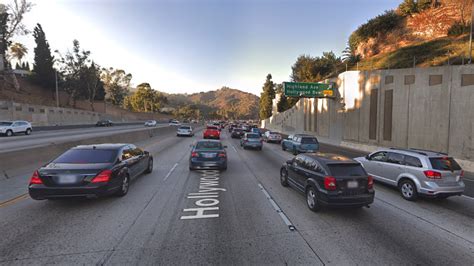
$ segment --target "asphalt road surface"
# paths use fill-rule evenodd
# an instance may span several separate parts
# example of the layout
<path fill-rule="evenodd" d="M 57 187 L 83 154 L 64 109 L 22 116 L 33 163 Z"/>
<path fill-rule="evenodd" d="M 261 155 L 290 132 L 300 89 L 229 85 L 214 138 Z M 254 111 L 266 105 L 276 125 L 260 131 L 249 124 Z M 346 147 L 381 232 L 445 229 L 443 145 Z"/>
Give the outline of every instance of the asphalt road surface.
<path fill-rule="evenodd" d="M 305 197 L 293 189 L 282 187 L 279 182 L 279 168 L 284 161 L 293 157 L 275 144 L 265 144 L 262 152 L 241 149 L 237 140 L 230 139 L 227 133 L 223 133 L 223 141 L 228 147 L 228 170 L 224 172 L 208 171 L 189 171 L 188 164 L 191 143 L 202 135 L 198 134 L 193 138 L 179 138 L 170 133 L 159 138 L 138 144 L 153 153 L 155 160 L 154 171 L 135 180 L 131 185 L 129 194 L 122 198 L 110 197 L 93 200 L 77 200 L 35 201 L 25 196 L 0 205 L 0 265 L 53 264 L 65 265 L 74 264 L 124 265 L 133 264 L 264 264 L 281 265 L 285 264 L 338 265 L 405 265 L 409 264 L 430 265 L 472 265 L 474 261 L 474 199 L 466 197 L 453 197 L 446 200 L 421 200 L 414 202 L 404 201 L 395 189 L 379 184 L 375 184 L 376 198 L 370 209 L 330 209 L 316 214 L 306 208 Z M 354 151 L 335 149 L 338 153 L 349 156 Z M 322 146 L 322 151 L 335 150 L 330 146 Z"/>

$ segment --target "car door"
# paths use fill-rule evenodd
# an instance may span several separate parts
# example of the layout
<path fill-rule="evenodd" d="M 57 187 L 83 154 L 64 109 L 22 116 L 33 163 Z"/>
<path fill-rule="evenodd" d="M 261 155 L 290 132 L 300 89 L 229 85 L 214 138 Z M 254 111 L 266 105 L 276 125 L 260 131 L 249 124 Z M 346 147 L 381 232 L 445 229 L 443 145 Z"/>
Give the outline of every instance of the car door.
<path fill-rule="evenodd" d="M 21 129 L 20 122 L 14 122 L 11 127 L 12 127 L 12 131 L 15 133 L 17 133 L 21 132 Z"/>
<path fill-rule="evenodd" d="M 305 177 L 304 179 L 305 173 L 305 158 L 302 156 L 296 156 L 293 161 L 292 166 L 292 170 L 290 174 L 289 172 L 289 180 L 293 185 L 295 187 L 299 190 L 304 192 Z"/>
<path fill-rule="evenodd" d="M 136 146 L 133 150 L 133 153 L 134 155 L 137 159 L 137 175 L 143 173 L 146 169 L 148 165 L 148 161 L 143 150 L 137 147 Z"/>
<path fill-rule="evenodd" d="M 301 141 L 302 138 L 297 136 L 295 136 L 292 143 L 292 147 L 291 147 L 294 152 L 297 152 L 299 148 Z"/>
<path fill-rule="evenodd" d="M 387 179 L 392 183 L 396 183 L 398 177 L 402 172 L 404 168 L 403 163 L 404 165 L 405 156 L 402 154 L 395 152 L 388 152 L 387 157 L 387 162 L 385 166 L 384 167 L 383 177 Z"/>
<path fill-rule="evenodd" d="M 138 162 L 136 157 L 134 156 L 133 147 L 129 146 L 127 146 L 123 149 L 122 154 L 122 160 L 126 165 L 129 170 L 130 177 L 133 178 L 137 175 L 138 170 L 138 166 L 137 164 Z"/>
<path fill-rule="evenodd" d="M 371 154 L 363 164 L 365 170 L 377 180 L 384 182 L 383 174 L 384 164 L 386 164 L 387 158 L 387 152 L 385 151 L 382 151 Z"/>

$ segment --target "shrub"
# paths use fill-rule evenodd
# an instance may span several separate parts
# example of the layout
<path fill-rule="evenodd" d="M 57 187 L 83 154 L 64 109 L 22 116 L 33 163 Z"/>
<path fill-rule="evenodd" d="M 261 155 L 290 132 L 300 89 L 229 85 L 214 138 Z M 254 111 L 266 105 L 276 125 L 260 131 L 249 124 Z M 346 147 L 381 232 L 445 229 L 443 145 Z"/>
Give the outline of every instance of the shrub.
<path fill-rule="evenodd" d="M 470 25 L 461 23 L 462 22 L 456 21 L 448 30 L 448 36 L 459 36 L 470 31 Z"/>

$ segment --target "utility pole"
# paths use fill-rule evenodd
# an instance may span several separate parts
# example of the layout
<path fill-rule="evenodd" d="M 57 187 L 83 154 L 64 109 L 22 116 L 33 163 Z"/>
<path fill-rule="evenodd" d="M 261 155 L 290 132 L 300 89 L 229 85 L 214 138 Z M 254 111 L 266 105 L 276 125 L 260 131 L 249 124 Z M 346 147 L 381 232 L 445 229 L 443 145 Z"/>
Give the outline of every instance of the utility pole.
<path fill-rule="evenodd" d="M 57 70 L 55 68 L 55 82 L 56 98 L 56 107 L 60 108 L 59 107 L 59 99 L 58 84 Z"/>
<path fill-rule="evenodd" d="M 474 1 L 472 5 L 471 16 L 471 22 L 470 31 L 469 48 L 469 52 L 468 50 L 469 55 L 469 59 L 468 63 L 471 64 L 472 60 L 472 43 L 473 31 L 474 13 Z"/>

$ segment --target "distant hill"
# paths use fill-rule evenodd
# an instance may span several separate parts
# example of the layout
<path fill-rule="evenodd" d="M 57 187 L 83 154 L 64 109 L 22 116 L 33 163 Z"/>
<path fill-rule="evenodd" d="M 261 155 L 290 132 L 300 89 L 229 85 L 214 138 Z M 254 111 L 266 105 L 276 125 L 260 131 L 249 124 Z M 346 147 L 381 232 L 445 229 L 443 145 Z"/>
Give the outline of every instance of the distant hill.
<path fill-rule="evenodd" d="M 178 108 L 187 105 L 195 105 L 205 117 L 214 118 L 219 118 L 226 117 L 232 119 L 254 119 L 258 118 L 259 102 L 259 97 L 249 93 L 226 87 L 213 91 L 203 92 L 191 94 L 166 94 L 170 107 Z"/>

